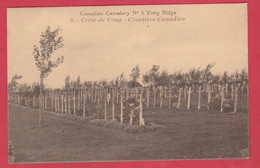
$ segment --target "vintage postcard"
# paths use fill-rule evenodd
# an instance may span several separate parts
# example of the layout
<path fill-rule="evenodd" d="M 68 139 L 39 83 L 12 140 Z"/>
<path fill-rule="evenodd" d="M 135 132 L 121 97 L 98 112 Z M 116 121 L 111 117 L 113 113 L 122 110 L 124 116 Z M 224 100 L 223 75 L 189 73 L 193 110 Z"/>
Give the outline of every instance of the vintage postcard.
<path fill-rule="evenodd" d="M 214 159 L 249 158 L 248 81 L 248 40 L 247 3 L 231 3 L 227 4 L 143 5 L 99 6 L 61 7 L 41 7 L 7 8 L 8 112 L 8 151 L 9 163 L 79 162 L 155 160 Z"/>

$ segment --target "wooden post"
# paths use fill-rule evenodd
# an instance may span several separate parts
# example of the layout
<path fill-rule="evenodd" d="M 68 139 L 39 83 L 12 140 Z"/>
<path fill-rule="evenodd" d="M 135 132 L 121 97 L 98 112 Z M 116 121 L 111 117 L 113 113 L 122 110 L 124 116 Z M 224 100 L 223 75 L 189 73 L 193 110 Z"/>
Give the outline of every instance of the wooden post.
<path fill-rule="evenodd" d="M 167 98 L 167 88 L 168 87 L 164 86 L 164 98 Z"/>
<path fill-rule="evenodd" d="M 68 113 L 70 116 L 71 112 L 71 108 L 70 103 L 71 101 L 70 96 L 71 96 L 69 92 L 68 94 Z"/>
<path fill-rule="evenodd" d="M 133 117 L 134 109 L 131 109 L 130 118 L 130 125 L 133 125 Z"/>
<path fill-rule="evenodd" d="M 83 90 L 81 88 L 80 93 L 80 100 L 83 101 Z"/>
<path fill-rule="evenodd" d="M 61 99 L 61 112 L 63 115 L 64 111 L 64 94 L 62 92 Z"/>
<path fill-rule="evenodd" d="M 137 102 L 138 100 L 138 88 L 136 86 L 135 91 L 135 96 Z"/>
<path fill-rule="evenodd" d="M 95 94 L 94 101 L 97 102 L 97 89 L 95 88 L 94 92 Z"/>
<path fill-rule="evenodd" d="M 129 97 L 129 92 L 127 87 L 126 89 L 126 103 L 128 101 Z"/>
<path fill-rule="evenodd" d="M 102 93 L 102 89 L 101 87 L 98 91 L 98 98 L 101 103 L 103 99 Z"/>
<path fill-rule="evenodd" d="M 25 98 L 25 106 L 29 105 L 28 104 L 28 100 L 27 96 L 23 97 Z"/>
<path fill-rule="evenodd" d="M 59 114 L 60 110 L 60 103 L 59 105 L 60 101 L 60 96 L 58 92 L 57 99 L 57 111 Z"/>
<path fill-rule="evenodd" d="M 42 94 L 40 94 L 39 97 L 39 127 L 43 126 L 42 125 Z"/>
<path fill-rule="evenodd" d="M 45 98 L 45 105 L 44 103 L 45 107 L 44 109 L 47 110 L 47 101 L 48 95 L 46 94 L 44 98 Z"/>
<path fill-rule="evenodd" d="M 191 86 L 189 86 L 188 92 L 188 96 L 187 109 L 190 109 L 190 105 L 191 93 L 192 93 L 191 90 Z"/>
<path fill-rule="evenodd" d="M 179 109 L 180 108 L 181 96 L 182 88 L 180 86 L 178 94 L 178 101 L 177 108 Z"/>
<path fill-rule="evenodd" d="M 87 93 L 87 102 L 90 102 L 90 90 L 88 88 Z"/>
<path fill-rule="evenodd" d="M 97 99 L 97 115 L 98 117 L 96 118 L 100 119 L 100 112 L 101 108 L 99 96 Z M 105 113 L 105 117 L 106 119 L 106 115 Z M 98 96 L 98 95 L 97 94 L 97 96 Z"/>
<path fill-rule="evenodd" d="M 51 102 L 51 111 L 54 111 L 54 93 L 52 93 Z"/>
<path fill-rule="evenodd" d="M 200 110 L 201 106 L 201 86 L 199 86 L 198 95 L 198 110 Z"/>
<path fill-rule="evenodd" d="M 206 92 L 206 89 L 207 85 L 204 81 L 203 86 L 203 91 L 201 92 Z"/>
<path fill-rule="evenodd" d="M 163 89 L 161 85 L 160 87 L 160 108 L 162 108 L 163 100 Z"/>
<path fill-rule="evenodd" d="M 27 106 L 29 109 L 30 105 L 30 98 L 31 97 L 27 96 Z"/>
<path fill-rule="evenodd" d="M 89 89 L 89 102 L 93 103 L 92 102 L 92 89 Z"/>
<path fill-rule="evenodd" d="M 247 96 L 249 96 L 249 85 L 247 83 Z"/>
<path fill-rule="evenodd" d="M 74 91 L 73 98 L 73 104 L 74 116 L 76 115 L 76 100 L 75 93 Z"/>
<path fill-rule="evenodd" d="M 21 104 L 20 95 L 18 93 L 18 104 L 20 105 Z"/>
<path fill-rule="evenodd" d="M 221 94 L 220 92 L 221 100 L 221 109 L 220 107 L 221 111 L 222 112 L 223 112 L 223 108 L 224 94 L 224 86 L 222 86 L 221 89 Z"/>
<path fill-rule="evenodd" d="M 91 101 L 93 104 L 94 100 L 94 88 L 92 86 L 91 91 Z"/>
<path fill-rule="evenodd" d="M 83 96 L 83 117 L 87 116 L 86 115 L 86 93 L 84 93 Z"/>
<path fill-rule="evenodd" d="M 154 87 L 153 89 L 154 93 L 154 97 L 153 104 L 154 108 L 156 105 L 156 88 Z"/>
<path fill-rule="evenodd" d="M 38 96 L 39 105 L 39 109 L 41 109 L 41 95 Z"/>
<path fill-rule="evenodd" d="M 65 114 L 68 114 L 67 105 L 67 93 L 65 91 L 64 96 L 64 110 Z"/>
<path fill-rule="evenodd" d="M 241 89 L 241 93 L 244 93 L 244 85 L 242 83 Z"/>
<path fill-rule="evenodd" d="M 36 100 L 35 94 L 33 97 L 33 108 L 35 108 Z"/>
<path fill-rule="evenodd" d="M 149 102 L 150 92 L 150 88 L 147 88 L 147 107 L 149 107 Z"/>
<path fill-rule="evenodd" d="M 119 101 L 119 93 L 117 88 L 116 91 L 116 95 L 117 105 Z"/>
<path fill-rule="evenodd" d="M 55 103 L 55 112 L 57 112 L 57 96 L 55 92 L 55 99 L 54 97 L 55 101 L 54 100 Z"/>
<path fill-rule="evenodd" d="M 228 94 L 228 83 L 226 83 L 225 91 L 226 93 L 226 97 Z"/>
<path fill-rule="evenodd" d="M 231 88 L 231 99 L 234 100 L 234 85 L 232 83 Z"/>
<path fill-rule="evenodd" d="M 139 116 L 139 125 L 142 125 L 140 126 L 144 125 L 145 125 L 145 123 L 143 117 L 143 102 L 142 104 L 143 99 L 142 94 L 143 94 L 141 91 L 140 96 L 139 105 L 140 109 Z"/>
<path fill-rule="evenodd" d="M 121 111 L 120 117 L 120 121 L 122 125 L 123 123 L 123 91 L 121 91 L 121 95 L 120 100 L 121 104 L 120 113 Z"/>
<path fill-rule="evenodd" d="M 184 86 L 184 99 L 187 99 L 187 86 Z"/>
<path fill-rule="evenodd" d="M 77 99 L 79 100 L 77 100 L 78 108 L 76 109 L 80 110 L 81 103 L 79 91 L 78 94 L 77 98 L 78 97 Z"/>
<path fill-rule="evenodd" d="M 238 91 L 238 87 L 235 88 L 234 102 L 234 112 L 232 113 L 236 113 L 237 111 L 237 101 Z"/>
<path fill-rule="evenodd" d="M 212 92 L 209 84 L 208 83 L 207 88 L 206 90 L 208 94 L 207 99 L 208 97 L 207 106 L 207 110 L 211 109 L 210 108 L 211 95 L 211 91 Z"/>
<path fill-rule="evenodd" d="M 115 118 L 115 99 L 114 101 L 115 95 L 115 90 L 112 90 L 112 120 L 116 119 Z"/>
<path fill-rule="evenodd" d="M 28 105 L 27 104 L 27 101 L 26 96 L 23 97 L 24 101 L 24 106 Z"/>
<path fill-rule="evenodd" d="M 171 92 L 172 93 L 171 87 L 170 85 L 169 92 L 169 97 L 168 95 L 169 101 L 169 109 L 171 109 L 172 104 L 171 103 L 172 99 L 171 101 L 172 96 Z"/>
<path fill-rule="evenodd" d="M 104 118 L 106 121 L 107 117 L 107 99 L 105 99 L 104 104 Z"/>

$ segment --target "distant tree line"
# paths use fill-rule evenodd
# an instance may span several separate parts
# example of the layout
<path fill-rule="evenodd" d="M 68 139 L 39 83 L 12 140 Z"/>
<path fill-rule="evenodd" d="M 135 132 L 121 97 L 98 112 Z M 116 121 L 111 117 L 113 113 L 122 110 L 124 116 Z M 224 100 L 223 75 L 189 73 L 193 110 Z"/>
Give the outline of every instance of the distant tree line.
<path fill-rule="evenodd" d="M 193 84 L 198 85 L 206 83 L 214 83 L 219 84 L 232 83 L 236 84 L 245 85 L 248 83 L 248 73 L 245 69 L 240 72 L 236 71 L 236 72 L 232 74 L 228 74 L 226 70 L 221 74 L 213 74 L 211 71 L 215 64 L 216 63 L 210 63 L 204 68 L 192 68 L 187 72 L 177 71 L 173 73 L 169 73 L 165 70 L 160 71 L 160 65 L 152 65 L 151 69 L 147 72 L 142 75 L 142 85 L 139 83 L 140 79 L 140 70 L 139 65 L 134 66 L 130 74 L 129 73 L 130 79 L 129 81 L 125 79 L 124 73 L 122 73 L 113 80 L 107 81 L 108 80 L 92 81 L 81 81 L 80 76 L 78 76 L 76 80 L 72 80 L 68 74 L 65 78 L 65 82 L 63 88 L 52 89 L 44 88 L 44 91 L 65 89 L 70 90 L 74 90 L 86 88 L 101 87 L 106 87 L 104 88 L 113 87 L 121 88 L 128 87 L 134 87 L 143 86 L 147 87 L 168 86 L 172 85 L 179 86 L 188 86 Z M 35 95 L 40 95 L 40 83 L 34 83 L 30 85 L 26 83 L 19 84 L 18 82 L 22 77 L 22 76 L 15 74 L 12 79 L 8 86 L 8 92 L 31 92 Z"/>

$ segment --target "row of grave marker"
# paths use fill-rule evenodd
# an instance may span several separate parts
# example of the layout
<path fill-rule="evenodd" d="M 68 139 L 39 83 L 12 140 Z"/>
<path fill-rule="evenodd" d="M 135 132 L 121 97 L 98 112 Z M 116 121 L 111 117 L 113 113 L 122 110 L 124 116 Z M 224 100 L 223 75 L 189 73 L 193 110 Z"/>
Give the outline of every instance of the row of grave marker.
<path fill-rule="evenodd" d="M 105 120 L 107 115 L 107 103 L 110 103 L 111 99 L 112 107 L 112 119 L 114 119 L 115 99 L 118 104 L 120 98 L 120 103 L 124 99 L 128 100 L 129 97 L 133 98 L 134 96 L 137 101 L 139 96 L 143 96 L 144 90 L 146 93 L 146 106 L 149 107 L 150 102 L 150 89 L 136 88 L 131 90 L 107 89 L 95 89 L 81 90 L 76 92 L 71 91 L 51 92 L 49 94 L 42 97 L 42 101 L 39 97 L 39 106 L 43 109 L 47 110 L 47 101 L 48 97 L 51 97 L 51 110 L 57 112 L 71 114 L 71 105 L 73 108 L 73 114 L 76 115 L 76 109 L 80 110 L 81 102 L 83 102 L 83 117 L 87 116 L 86 115 L 86 102 L 93 102 L 98 104 L 98 108 L 100 107 L 100 103 L 104 101 Z M 172 94 L 173 90 L 172 88 L 163 87 L 159 87 L 159 89 L 153 87 L 153 106 L 156 106 L 156 97 L 157 90 L 159 90 L 160 100 L 160 105 L 161 109 L 163 105 L 163 98 L 168 98 L 169 103 L 168 108 L 171 109 L 172 107 L 172 102 L 171 100 L 173 96 Z M 195 89 L 191 87 L 186 87 L 177 89 L 178 99 L 176 108 L 178 109 L 180 108 L 181 96 L 183 95 L 186 100 L 187 97 L 187 109 L 190 109 L 190 103 L 191 93 L 194 93 Z M 211 94 L 214 90 L 214 86 L 207 85 L 206 88 L 202 86 L 199 86 L 197 91 L 198 93 L 198 110 L 202 109 L 201 108 L 201 92 L 207 92 L 208 102 L 207 108 L 209 109 L 209 104 L 211 100 Z M 25 104 L 29 107 L 30 105 L 30 96 L 22 97 L 18 94 L 14 95 L 7 97 L 14 102 L 21 104 L 21 99 L 24 99 Z M 224 85 L 217 88 L 220 92 L 221 100 L 221 104 L 220 111 L 223 112 L 223 102 L 226 94 L 228 96 L 228 87 Z M 231 85 L 231 99 L 234 100 L 234 112 L 236 112 L 237 106 L 237 99 L 238 91 L 239 87 Z M 32 101 L 32 107 L 35 108 L 36 106 L 36 96 L 33 96 Z M 168 89 L 168 94 L 166 93 Z M 75 103 L 77 99 L 77 104 Z M 202 91 L 202 87 L 204 88 Z M 106 101 L 103 100 L 106 99 Z"/>

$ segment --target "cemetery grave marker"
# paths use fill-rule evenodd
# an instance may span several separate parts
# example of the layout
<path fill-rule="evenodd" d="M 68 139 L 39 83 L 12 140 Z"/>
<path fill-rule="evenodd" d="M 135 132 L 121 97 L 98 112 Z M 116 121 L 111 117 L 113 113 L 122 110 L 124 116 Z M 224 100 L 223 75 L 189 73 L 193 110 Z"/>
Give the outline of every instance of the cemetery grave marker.
<path fill-rule="evenodd" d="M 190 105 L 191 93 L 194 93 L 191 91 L 191 87 L 189 86 L 188 92 L 188 96 L 187 109 L 190 109 Z M 193 84 L 193 86 L 194 86 L 194 85 Z"/>

